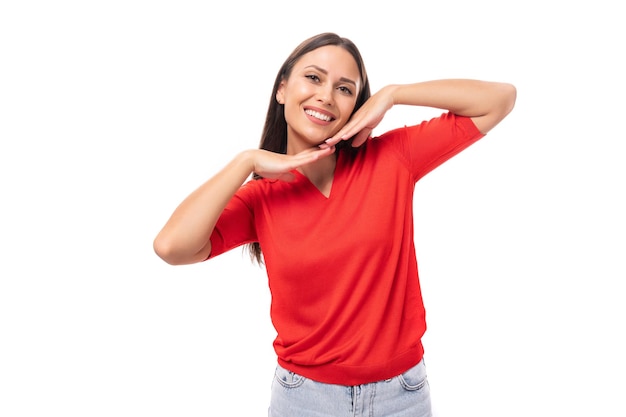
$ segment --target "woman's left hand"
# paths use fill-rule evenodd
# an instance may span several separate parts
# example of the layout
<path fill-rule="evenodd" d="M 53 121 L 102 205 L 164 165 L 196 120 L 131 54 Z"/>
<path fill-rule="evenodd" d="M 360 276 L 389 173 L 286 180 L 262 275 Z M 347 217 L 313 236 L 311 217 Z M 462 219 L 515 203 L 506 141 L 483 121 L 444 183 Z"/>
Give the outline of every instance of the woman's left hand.
<path fill-rule="evenodd" d="M 372 131 L 382 120 L 387 111 L 393 106 L 393 87 L 389 86 L 382 89 L 370 97 L 342 128 L 332 137 L 325 141 L 328 145 L 333 146 L 342 140 L 348 140 L 354 136 L 352 143 L 352 147 L 357 147 L 363 144 L 370 136 Z"/>

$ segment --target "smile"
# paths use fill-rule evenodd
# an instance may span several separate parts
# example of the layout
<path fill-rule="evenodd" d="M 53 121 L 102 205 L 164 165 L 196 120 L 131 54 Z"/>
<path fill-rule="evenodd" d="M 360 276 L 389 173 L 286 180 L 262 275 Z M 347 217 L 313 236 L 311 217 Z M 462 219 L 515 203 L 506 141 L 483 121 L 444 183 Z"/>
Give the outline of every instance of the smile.
<path fill-rule="evenodd" d="M 304 112 L 308 115 L 320 120 L 324 121 L 329 122 L 333 120 L 333 118 L 327 115 L 308 109 Z"/>

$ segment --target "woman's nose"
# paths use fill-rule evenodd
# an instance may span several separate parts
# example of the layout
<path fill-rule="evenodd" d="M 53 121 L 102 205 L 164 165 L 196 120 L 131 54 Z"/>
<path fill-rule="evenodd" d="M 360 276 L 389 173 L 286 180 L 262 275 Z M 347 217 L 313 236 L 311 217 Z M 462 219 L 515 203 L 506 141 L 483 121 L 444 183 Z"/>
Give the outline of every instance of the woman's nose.
<path fill-rule="evenodd" d="M 325 104 L 332 104 L 333 100 L 333 94 L 334 90 L 333 90 L 332 86 L 322 86 L 318 91 L 318 100 L 321 102 Z"/>

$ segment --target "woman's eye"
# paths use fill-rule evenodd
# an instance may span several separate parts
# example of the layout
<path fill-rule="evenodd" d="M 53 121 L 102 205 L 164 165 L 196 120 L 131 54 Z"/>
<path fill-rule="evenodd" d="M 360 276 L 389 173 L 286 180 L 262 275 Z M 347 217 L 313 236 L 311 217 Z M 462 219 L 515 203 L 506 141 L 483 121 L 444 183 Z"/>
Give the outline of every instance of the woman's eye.
<path fill-rule="evenodd" d="M 344 86 L 341 86 L 340 88 L 339 86 L 339 90 L 348 95 L 352 95 L 352 90 L 349 88 Z"/>
<path fill-rule="evenodd" d="M 304 77 L 308 78 L 313 81 L 319 82 L 320 80 L 318 76 L 313 74 L 309 74 L 311 75 L 307 75 Z"/>

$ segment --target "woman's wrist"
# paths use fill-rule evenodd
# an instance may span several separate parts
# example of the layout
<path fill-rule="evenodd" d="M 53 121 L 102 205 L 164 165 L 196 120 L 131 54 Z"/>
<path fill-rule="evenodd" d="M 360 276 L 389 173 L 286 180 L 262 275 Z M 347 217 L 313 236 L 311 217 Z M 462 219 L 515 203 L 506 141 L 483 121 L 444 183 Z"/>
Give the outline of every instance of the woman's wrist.
<path fill-rule="evenodd" d="M 234 163 L 238 166 L 245 170 L 247 174 L 251 174 L 254 171 L 256 156 L 257 151 L 258 153 L 258 149 L 248 149 L 243 151 L 242 151 L 235 156 Z"/>
<path fill-rule="evenodd" d="M 398 97 L 398 92 L 401 88 L 402 86 L 398 84 L 389 84 L 384 87 L 381 91 L 382 92 L 389 97 L 389 100 L 391 104 L 390 107 L 397 104 L 400 104 Z"/>

